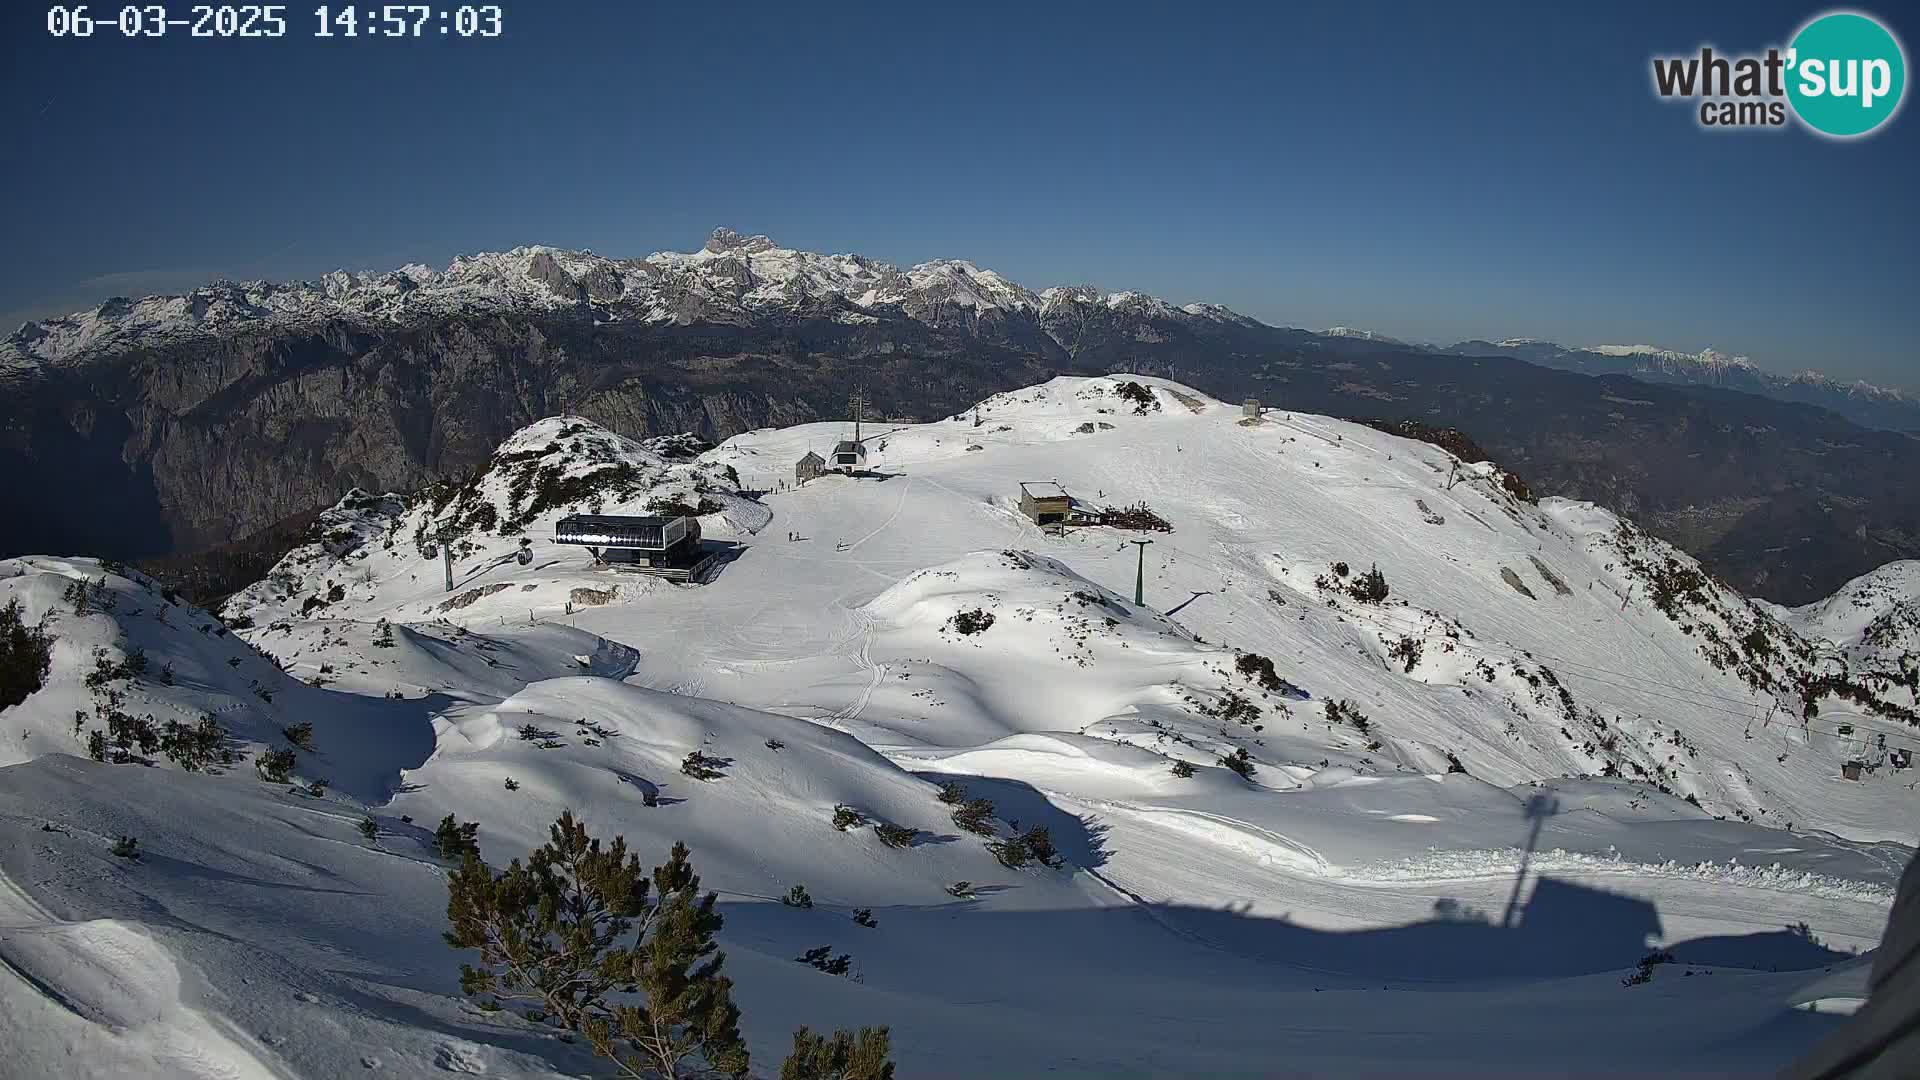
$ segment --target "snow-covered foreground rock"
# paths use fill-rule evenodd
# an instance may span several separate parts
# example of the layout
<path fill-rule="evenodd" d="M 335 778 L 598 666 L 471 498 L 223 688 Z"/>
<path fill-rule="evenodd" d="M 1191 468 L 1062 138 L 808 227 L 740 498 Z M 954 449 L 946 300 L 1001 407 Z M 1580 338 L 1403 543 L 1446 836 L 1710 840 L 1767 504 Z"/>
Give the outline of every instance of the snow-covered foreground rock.
<path fill-rule="evenodd" d="M 791 1029 L 890 1025 L 902 1075 L 1751 1075 L 1773 1071 L 1833 1028 L 1832 1008 L 1857 1000 L 1920 814 L 1899 750 L 1914 745 L 1911 642 L 1891 630 L 1911 600 L 1894 569 L 1825 606 L 1788 612 L 1751 604 L 1600 508 L 1527 497 L 1496 469 L 1360 426 L 1268 409 L 1257 421 L 1161 379 L 1066 379 L 985 401 L 976 415 L 872 434 L 868 475 L 790 484 L 794 461 L 847 435 L 840 424 L 754 432 L 715 448 L 625 440 L 574 418 L 547 420 L 517 435 L 473 483 L 417 497 L 350 495 L 264 580 L 211 615 L 168 601 L 156 584 L 83 558 L 0 562 L 0 592 L 56 638 L 48 683 L 0 720 L 0 1038 L 34 1076 L 585 1075 L 602 1067 L 548 1030 L 465 1005 L 444 930 L 447 874 L 430 832 L 444 815 L 478 823 L 481 854 L 498 865 L 528 852 L 565 808 L 656 862 L 683 840 L 727 920 L 721 935 L 759 1076 L 774 1074 Z M 559 513 L 688 507 L 729 556 L 707 584 L 685 585 L 599 570 L 550 538 Z M 144 713 L 216 720 L 245 759 L 189 772 L 140 746 L 87 761 L 90 729 Z M 1148 505 L 1173 531 L 1039 530 L 1018 512 L 1019 481 L 1057 481 L 1086 506 Z M 1041 824 L 1062 865 L 1006 867 L 987 845 Z M 994 803 L 987 836 L 959 827 L 942 782 Z M 847 978 L 793 962 L 821 944 L 853 958 Z M 294 749 L 288 780 L 263 783 L 256 762 Z M 1675 959 L 1624 985 L 1656 945 Z M 456 552 L 454 592 L 443 587 L 439 544 Z M 807 910 L 776 902 L 797 884 L 814 898 Z M 120 836 L 139 838 L 138 860 L 109 853 Z"/>

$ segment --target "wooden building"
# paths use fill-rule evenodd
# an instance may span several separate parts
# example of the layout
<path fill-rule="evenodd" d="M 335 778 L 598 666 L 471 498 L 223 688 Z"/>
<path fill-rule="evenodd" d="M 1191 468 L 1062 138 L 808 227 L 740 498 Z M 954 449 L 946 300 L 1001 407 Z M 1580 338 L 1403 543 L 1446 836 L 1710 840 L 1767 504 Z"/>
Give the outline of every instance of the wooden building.
<path fill-rule="evenodd" d="M 809 450 L 795 465 L 795 476 L 797 484 L 803 484 L 811 480 L 819 478 L 825 471 L 825 460 L 815 452 Z"/>
<path fill-rule="evenodd" d="M 1021 482 L 1020 510 L 1037 525 L 1065 524 L 1073 514 L 1074 503 L 1072 498 L 1058 482 Z"/>

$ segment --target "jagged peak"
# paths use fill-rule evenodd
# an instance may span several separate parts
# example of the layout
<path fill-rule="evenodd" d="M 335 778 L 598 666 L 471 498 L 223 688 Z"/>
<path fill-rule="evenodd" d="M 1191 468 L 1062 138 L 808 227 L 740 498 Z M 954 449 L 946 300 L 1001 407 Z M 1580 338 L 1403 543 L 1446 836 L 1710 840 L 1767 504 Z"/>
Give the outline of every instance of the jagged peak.
<path fill-rule="evenodd" d="M 745 235 L 723 226 L 714 229 L 702 250 L 714 254 L 755 254 L 768 251 L 783 250 L 769 237 L 763 234 Z"/>

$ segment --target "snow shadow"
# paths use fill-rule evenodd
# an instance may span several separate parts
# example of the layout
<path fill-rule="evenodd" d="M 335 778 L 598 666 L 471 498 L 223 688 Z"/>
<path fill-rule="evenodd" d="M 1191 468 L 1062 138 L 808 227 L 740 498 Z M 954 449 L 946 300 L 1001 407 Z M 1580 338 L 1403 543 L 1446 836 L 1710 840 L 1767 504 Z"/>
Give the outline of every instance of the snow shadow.
<path fill-rule="evenodd" d="M 1488 914 L 1444 898 L 1436 902 L 1434 919 L 1400 926 L 1353 931 L 1316 930 L 1282 919 L 1252 917 L 1240 911 L 1149 904 L 1149 914 L 1172 931 L 1219 948 L 1268 961 L 1340 974 L 1415 981 L 1449 981 L 1488 978 L 1570 976 L 1633 968 L 1664 935 L 1657 907 L 1651 901 L 1552 877 L 1540 877 L 1512 925 L 1501 925 Z M 1666 946 L 1682 964 L 1774 971 L 1815 969 L 1852 956 L 1820 945 L 1809 929 L 1785 927 L 1774 933 L 1704 938 Z"/>
<path fill-rule="evenodd" d="M 1040 826 L 1046 827 L 1059 853 L 1071 863 L 1085 868 L 1097 868 L 1106 864 L 1109 854 L 1104 842 L 1109 828 L 1092 815 L 1083 817 L 1061 809 L 1031 785 L 1018 780 L 980 776 L 957 777 L 939 773 L 919 773 L 919 777 L 936 784 L 959 779 L 970 797 L 985 797 L 994 803 L 996 817 L 1019 830 Z"/>

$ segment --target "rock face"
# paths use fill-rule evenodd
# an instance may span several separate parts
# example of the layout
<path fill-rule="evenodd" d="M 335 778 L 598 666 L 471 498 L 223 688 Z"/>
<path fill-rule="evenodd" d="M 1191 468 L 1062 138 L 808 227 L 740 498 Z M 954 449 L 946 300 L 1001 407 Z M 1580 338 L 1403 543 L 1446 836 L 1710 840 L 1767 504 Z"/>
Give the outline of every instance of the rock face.
<path fill-rule="evenodd" d="M 421 267 L 286 285 L 217 283 L 185 297 L 111 301 L 90 312 L 26 326 L 0 344 L 0 552 L 81 551 L 125 559 L 200 550 L 333 503 L 348 489 L 403 490 L 472 474 L 506 435 L 537 418 L 573 412 L 631 437 L 692 433 L 712 441 L 752 428 L 842 417 L 851 391 L 866 390 L 870 416 L 928 418 L 957 413 L 990 394 L 1064 374 L 1136 371 L 1171 377 L 1228 401 L 1257 396 L 1270 407 L 1460 429 L 1542 493 L 1594 500 L 1623 511 L 1745 590 L 1784 603 L 1806 603 L 1887 560 L 1920 556 L 1920 492 L 1896 479 L 1920 473 L 1920 443 L 1905 435 L 1861 429 L 1829 411 L 1735 392 L 1558 371 L 1507 356 L 1446 355 L 1386 340 L 1270 327 L 1222 308 L 1077 287 L 1033 291 L 966 262 L 940 261 L 903 269 L 853 255 L 815 255 L 721 229 L 702 250 L 625 261 L 543 247 L 461 258 L 444 272 Z"/>
<path fill-rule="evenodd" d="M 864 330 L 828 324 L 756 332 L 730 327 L 600 326 L 564 315 L 455 319 L 383 332 L 342 326 L 129 352 L 16 379 L 0 415 L 0 468 L 21 480 L 0 493 L 1 550 L 93 550 L 123 558 L 201 548 L 337 499 L 348 489 L 409 490 L 435 479 L 465 477 L 511 432 L 543 416 L 573 412 L 632 436 L 695 432 L 712 440 L 755 427 L 843 415 L 848 393 L 862 382 L 880 416 L 954 413 L 1005 384 L 1052 373 L 1044 359 L 987 348 L 967 354 L 928 335 L 904 335 L 902 354 L 881 351 Z"/>

